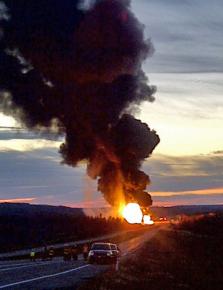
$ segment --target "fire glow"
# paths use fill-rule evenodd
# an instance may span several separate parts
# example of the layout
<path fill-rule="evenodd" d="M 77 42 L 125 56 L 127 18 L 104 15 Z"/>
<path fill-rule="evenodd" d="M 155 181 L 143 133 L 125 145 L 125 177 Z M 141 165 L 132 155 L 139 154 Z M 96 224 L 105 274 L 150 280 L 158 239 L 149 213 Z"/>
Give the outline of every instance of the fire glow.
<path fill-rule="evenodd" d="M 153 219 L 152 221 L 150 215 L 144 215 L 143 219 L 143 223 L 147 225 L 153 225 L 154 223 Z"/>
<path fill-rule="evenodd" d="M 151 225 L 155 223 L 151 220 L 151 219 L 150 215 L 143 215 L 143 213 L 138 203 L 130 203 L 126 205 L 122 211 L 122 215 L 127 222 L 131 224 L 139 224 L 144 223 L 142 224 Z"/>

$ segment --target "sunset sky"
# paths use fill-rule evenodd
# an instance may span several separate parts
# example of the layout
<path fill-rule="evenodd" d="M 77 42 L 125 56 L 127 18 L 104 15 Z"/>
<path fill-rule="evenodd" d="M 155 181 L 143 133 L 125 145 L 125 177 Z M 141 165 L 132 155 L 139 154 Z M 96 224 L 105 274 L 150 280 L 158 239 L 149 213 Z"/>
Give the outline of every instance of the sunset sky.
<path fill-rule="evenodd" d="M 183 1 L 173 0 L 132 0 L 132 9 L 145 27 L 145 35 L 151 39 L 155 48 L 155 53 L 144 65 L 144 69 L 148 76 L 151 84 L 158 86 L 155 103 L 144 103 L 136 116 L 145 122 L 159 134 L 161 141 L 150 158 L 144 162 L 143 168 L 151 176 L 152 184 L 149 189 L 152 193 L 154 205 L 201 204 L 223 204 L 223 72 L 223 39 L 222 35 L 223 23 L 223 2 L 219 0 L 187 0 Z M 85 176 L 85 164 L 79 165 L 76 169 L 60 164 L 61 158 L 57 152 L 62 140 L 50 140 L 45 137 L 22 130 L 3 128 L 20 126 L 15 120 L 0 113 L 0 202 L 7 201 L 38 203 L 74 206 L 105 206 L 101 193 L 97 193 L 95 183 Z"/>

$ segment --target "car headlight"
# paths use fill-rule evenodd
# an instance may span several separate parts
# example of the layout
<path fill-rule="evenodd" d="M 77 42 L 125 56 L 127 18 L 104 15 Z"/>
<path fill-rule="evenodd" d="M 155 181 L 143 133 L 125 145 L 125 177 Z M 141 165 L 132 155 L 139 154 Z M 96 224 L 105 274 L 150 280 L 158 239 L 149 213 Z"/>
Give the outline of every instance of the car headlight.
<path fill-rule="evenodd" d="M 93 250 L 92 252 L 91 250 L 89 253 L 89 256 L 93 256 L 94 254 Z"/>
<path fill-rule="evenodd" d="M 110 250 L 107 254 L 107 256 L 112 256 L 112 252 Z"/>

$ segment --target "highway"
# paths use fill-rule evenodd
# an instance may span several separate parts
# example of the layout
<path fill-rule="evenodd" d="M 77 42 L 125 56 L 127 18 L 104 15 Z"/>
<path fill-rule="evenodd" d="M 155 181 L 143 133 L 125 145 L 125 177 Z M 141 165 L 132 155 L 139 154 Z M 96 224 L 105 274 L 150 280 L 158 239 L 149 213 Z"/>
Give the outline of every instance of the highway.
<path fill-rule="evenodd" d="M 89 279 L 112 266 L 104 265 L 90 265 L 86 263 L 80 255 L 78 261 L 63 261 L 62 257 L 57 257 L 50 261 L 43 261 L 39 260 L 35 262 L 31 262 L 26 260 L 16 261 L 4 261 L 0 262 L 0 289 L 14 289 L 12 290 L 20 289 L 24 290 L 29 289 L 37 290 L 46 289 L 61 289 L 71 287 L 74 289 L 81 283 L 87 279 Z M 135 251 L 147 240 L 151 239 L 158 232 L 161 227 L 159 226 L 154 226 L 149 229 L 141 235 L 119 244 L 119 246 L 122 252 L 121 260 Z"/>

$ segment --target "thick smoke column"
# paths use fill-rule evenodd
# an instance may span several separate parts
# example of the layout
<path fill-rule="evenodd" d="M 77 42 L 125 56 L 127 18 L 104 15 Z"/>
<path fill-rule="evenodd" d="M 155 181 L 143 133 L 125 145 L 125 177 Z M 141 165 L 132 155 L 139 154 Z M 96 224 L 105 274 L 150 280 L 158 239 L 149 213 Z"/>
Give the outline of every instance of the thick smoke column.
<path fill-rule="evenodd" d="M 57 127 L 58 132 L 65 135 L 65 140 L 60 149 L 64 162 L 75 167 L 79 161 L 85 160 L 88 164 L 88 175 L 98 179 L 98 188 L 110 204 L 117 205 L 122 197 L 127 201 L 137 201 L 143 206 L 152 205 L 151 197 L 145 190 L 150 181 L 148 176 L 139 169 L 143 160 L 149 156 L 159 142 L 159 138 L 155 132 L 150 130 L 148 126 L 135 118 L 131 114 L 142 101 L 153 101 L 154 87 L 148 85 L 148 81 L 141 68 L 142 63 L 153 50 L 151 43 L 144 39 L 143 28 L 130 10 L 130 1 L 120 0 L 104 0 L 92 2 L 91 8 L 87 10 L 80 10 L 80 1 L 68 0 L 40 0 L 36 1 L 24 0 L 4 0 L 5 5 L 0 1 L 0 19 L 1 23 L 0 36 L 0 108 L 7 114 L 12 114 L 15 118 L 20 119 L 29 129 Z"/>

